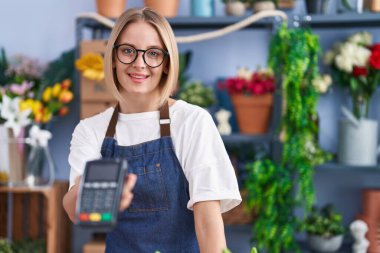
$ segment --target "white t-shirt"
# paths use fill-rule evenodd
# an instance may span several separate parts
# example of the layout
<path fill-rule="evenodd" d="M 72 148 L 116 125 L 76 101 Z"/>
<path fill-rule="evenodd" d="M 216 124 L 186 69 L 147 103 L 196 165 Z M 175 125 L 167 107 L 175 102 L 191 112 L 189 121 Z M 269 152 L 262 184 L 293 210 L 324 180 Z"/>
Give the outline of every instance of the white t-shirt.
<path fill-rule="evenodd" d="M 170 127 L 174 149 L 189 184 L 190 199 L 186 207 L 191 210 L 194 203 L 201 201 L 214 200 L 221 200 L 221 212 L 226 212 L 241 203 L 241 198 L 234 170 L 223 143 L 210 114 L 205 110 L 178 99 L 169 109 L 171 122 Z M 111 117 L 114 109 L 109 107 L 106 111 L 94 116 L 80 121 L 73 132 L 69 157 L 69 163 L 71 167 L 70 178 L 70 189 L 74 184 L 75 178 L 83 173 L 86 162 L 101 157 L 100 150 Z M 159 111 L 131 114 L 119 113 L 115 136 L 119 146 L 126 146 L 133 145 L 160 138 Z"/>

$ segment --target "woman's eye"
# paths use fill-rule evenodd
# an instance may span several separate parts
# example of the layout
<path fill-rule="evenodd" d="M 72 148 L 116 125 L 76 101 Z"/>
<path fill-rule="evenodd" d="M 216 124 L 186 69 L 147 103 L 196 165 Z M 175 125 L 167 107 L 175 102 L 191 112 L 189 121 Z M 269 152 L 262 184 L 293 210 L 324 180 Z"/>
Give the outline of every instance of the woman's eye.
<path fill-rule="evenodd" d="M 133 52 L 133 50 L 129 48 L 125 48 L 127 49 L 124 49 L 124 53 L 128 54 L 132 54 Z"/>
<path fill-rule="evenodd" d="M 161 52 L 158 50 L 150 50 L 147 52 L 149 57 L 155 57 L 155 58 L 160 56 Z"/>

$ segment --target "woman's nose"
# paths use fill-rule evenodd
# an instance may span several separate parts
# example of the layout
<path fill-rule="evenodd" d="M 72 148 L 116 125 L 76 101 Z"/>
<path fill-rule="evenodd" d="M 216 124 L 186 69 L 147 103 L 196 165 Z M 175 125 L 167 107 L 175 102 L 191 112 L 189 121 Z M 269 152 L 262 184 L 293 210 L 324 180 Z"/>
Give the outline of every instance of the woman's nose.
<path fill-rule="evenodd" d="M 135 61 L 134 60 L 133 65 L 134 67 L 138 67 L 142 68 L 146 67 L 146 64 L 143 58 L 144 52 L 137 52 L 137 57 Z"/>

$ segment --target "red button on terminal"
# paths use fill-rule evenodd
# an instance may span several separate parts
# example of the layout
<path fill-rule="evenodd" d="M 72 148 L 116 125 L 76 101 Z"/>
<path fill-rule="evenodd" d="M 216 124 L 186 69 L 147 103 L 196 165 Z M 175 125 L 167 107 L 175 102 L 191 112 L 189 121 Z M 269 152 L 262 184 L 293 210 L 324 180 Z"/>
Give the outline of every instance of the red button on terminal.
<path fill-rule="evenodd" d="M 82 221 L 89 221 L 89 214 L 87 213 L 80 213 L 79 216 L 79 220 Z"/>

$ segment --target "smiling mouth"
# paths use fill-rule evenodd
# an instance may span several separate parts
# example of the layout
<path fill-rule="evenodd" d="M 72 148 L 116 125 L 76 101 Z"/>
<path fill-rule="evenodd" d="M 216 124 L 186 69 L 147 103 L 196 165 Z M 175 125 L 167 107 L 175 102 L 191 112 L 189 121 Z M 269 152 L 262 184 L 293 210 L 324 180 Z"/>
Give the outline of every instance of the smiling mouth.
<path fill-rule="evenodd" d="M 145 79 L 149 77 L 148 75 L 139 75 L 133 74 L 129 74 L 127 75 L 134 79 L 141 79 L 141 80 Z"/>

